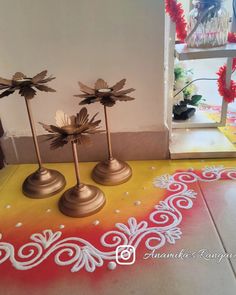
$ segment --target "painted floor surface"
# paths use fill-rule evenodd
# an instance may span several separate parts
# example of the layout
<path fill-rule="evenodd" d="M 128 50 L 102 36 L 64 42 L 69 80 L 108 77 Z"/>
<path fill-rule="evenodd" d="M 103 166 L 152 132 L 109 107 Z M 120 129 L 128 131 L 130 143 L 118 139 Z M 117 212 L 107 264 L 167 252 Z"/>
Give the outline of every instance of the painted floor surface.
<path fill-rule="evenodd" d="M 57 208 L 57 203 L 61 193 L 47 199 L 35 200 L 27 198 L 21 193 L 21 185 L 26 176 L 35 170 L 35 165 L 10 166 L 0 172 L 0 295 L 43 294 L 107 294 L 178 294 L 184 295 L 199 294 L 236 294 L 236 237 L 235 233 L 236 215 L 236 160 L 218 160 L 160 161 L 138 161 L 129 162 L 133 170 L 133 177 L 129 182 L 115 187 L 98 186 L 105 192 L 107 202 L 103 210 L 92 216 L 84 218 L 72 218 L 62 215 Z M 57 169 L 65 175 L 67 182 L 67 188 L 75 184 L 73 164 L 48 164 L 47 167 Z M 81 163 L 81 176 L 84 183 L 94 184 L 89 175 L 96 163 Z M 123 253 L 129 249 L 129 260 Z"/>
<path fill-rule="evenodd" d="M 234 145 L 236 148 L 236 112 L 228 110 L 226 120 L 226 125 L 222 127 L 218 127 L 218 128 Z M 204 110 L 206 110 L 206 115 L 215 122 L 220 122 L 221 112 L 221 107 L 219 106 L 215 106 L 205 105 L 207 106 L 200 108 Z"/>

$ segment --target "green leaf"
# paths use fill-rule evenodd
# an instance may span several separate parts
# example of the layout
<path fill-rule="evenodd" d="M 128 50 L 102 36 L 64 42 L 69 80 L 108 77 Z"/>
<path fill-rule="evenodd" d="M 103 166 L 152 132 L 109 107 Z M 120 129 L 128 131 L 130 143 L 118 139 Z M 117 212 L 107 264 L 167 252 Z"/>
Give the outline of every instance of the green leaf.
<path fill-rule="evenodd" d="M 176 67 L 174 70 L 175 80 L 177 80 L 185 76 L 184 69 L 180 67 Z"/>
<path fill-rule="evenodd" d="M 189 105 L 198 106 L 198 105 L 202 98 L 202 95 L 193 95 L 189 101 L 188 103 Z"/>

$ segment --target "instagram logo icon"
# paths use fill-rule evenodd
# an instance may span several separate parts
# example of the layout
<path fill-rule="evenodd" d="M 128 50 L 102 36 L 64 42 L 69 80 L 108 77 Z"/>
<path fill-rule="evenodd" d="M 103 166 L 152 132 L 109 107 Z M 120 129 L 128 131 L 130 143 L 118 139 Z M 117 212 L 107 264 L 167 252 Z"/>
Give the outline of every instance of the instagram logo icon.
<path fill-rule="evenodd" d="M 116 248 L 116 260 L 117 264 L 124 265 L 129 265 L 134 264 L 136 258 L 136 254 L 135 249 L 133 246 L 129 245 L 121 245 Z"/>

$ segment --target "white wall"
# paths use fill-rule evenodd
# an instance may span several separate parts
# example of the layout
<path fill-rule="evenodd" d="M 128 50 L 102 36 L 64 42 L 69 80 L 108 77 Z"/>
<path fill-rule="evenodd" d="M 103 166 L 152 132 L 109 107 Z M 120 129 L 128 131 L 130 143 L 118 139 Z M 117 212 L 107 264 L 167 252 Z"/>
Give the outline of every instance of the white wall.
<path fill-rule="evenodd" d="M 54 74 L 58 78 L 50 84 L 58 91 L 54 94 L 46 94 L 41 92 L 32 102 L 36 121 L 54 123 L 54 116 L 57 109 L 62 109 L 70 114 L 78 111 L 78 100 L 72 96 L 79 93 L 78 79 L 91 86 L 100 76 L 112 84 L 125 77 L 128 81 L 127 87 L 133 87 L 137 89 L 134 95 L 137 101 L 118 103 L 111 111 L 112 131 L 138 131 L 159 130 L 163 128 L 164 124 L 163 65 L 164 37 L 164 1 L 150 0 L 8 0 L 2 0 L 0 8 L 0 76 L 7 77 L 18 70 L 31 76 L 44 69 L 48 69 L 50 74 Z M 21 97 L 16 95 L 0 100 L 0 115 L 5 131 L 11 134 L 18 135 L 30 134 L 24 102 Z M 93 113 L 98 110 L 102 112 L 102 107 L 98 104 L 89 106 L 89 110 Z M 38 132 L 44 133 L 39 125 Z"/>

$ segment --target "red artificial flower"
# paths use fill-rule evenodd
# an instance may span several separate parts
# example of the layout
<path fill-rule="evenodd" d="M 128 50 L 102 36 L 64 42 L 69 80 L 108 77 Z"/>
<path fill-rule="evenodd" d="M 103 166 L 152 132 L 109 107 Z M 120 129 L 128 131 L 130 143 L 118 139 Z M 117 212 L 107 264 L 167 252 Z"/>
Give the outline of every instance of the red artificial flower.
<path fill-rule="evenodd" d="M 175 0 L 165 0 L 165 9 L 166 11 L 169 15 L 171 19 L 176 25 L 176 32 L 178 39 L 180 39 L 183 43 L 187 35 L 187 29 L 186 31 L 187 24 L 185 20 L 184 13 L 184 11 L 181 3 L 177 3 L 177 1 Z"/>
<path fill-rule="evenodd" d="M 228 102 L 229 103 L 233 102 L 236 96 L 236 83 L 232 80 L 231 80 L 229 89 L 226 86 L 226 65 L 222 65 L 217 73 L 217 74 L 219 77 L 217 81 L 219 94 L 224 98 L 224 100 Z M 233 65 L 233 70 L 235 69 L 235 65 Z"/>
<path fill-rule="evenodd" d="M 233 58 L 232 71 L 236 70 L 236 58 Z"/>
<path fill-rule="evenodd" d="M 223 97 L 223 99 L 229 103 L 233 102 L 235 100 L 236 96 L 236 82 L 232 80 L 231 80 L 229 89 L 226 86 L 226 73 L 227 69 L 226 65 L 222 65 L 217 73 L 217 74 L 219 77 L 217 81 L 219 94 Z M 231 43 L 236 43 L 236 33 L 230 32 L 228 35 L 228 42 Z M 236 58 L 233 58 L 232 68 L 232 72 L 236 70 Z"/>
<path fill-rule="evenodd" d="M 236 33 L 232 32 L 229 32 L 228 35 L 228 42 L 231 43 L 236 43 Z"/>

